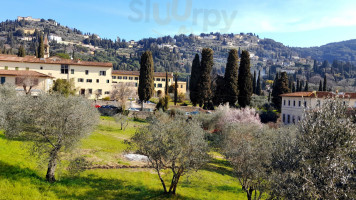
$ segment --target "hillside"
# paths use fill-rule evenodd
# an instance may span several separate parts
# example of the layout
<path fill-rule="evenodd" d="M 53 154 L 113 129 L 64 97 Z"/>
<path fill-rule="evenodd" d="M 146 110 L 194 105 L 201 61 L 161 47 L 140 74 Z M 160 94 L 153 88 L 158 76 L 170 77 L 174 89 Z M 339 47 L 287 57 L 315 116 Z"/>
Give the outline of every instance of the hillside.
<path fill-rule="evenodd" d="M 356 84 L 353 79 L 356 74 L 356 40 L 352 40 L 324 45 L 320 47 L 302 48 L 292 48 L 268 38 L 262 39 L 252 33 L 226 34 L 216 33 L 167 36 L 156 38 L 147 38 L 136 41 L 127 41 L 118 37 L 115 41 L 101 37 L 92 33 L 84 33 L 77 29 L 64 26 L 52 19 L 35 21 L 31 20 L 9 20 L 0 23 L 0 53 L 16 54 L 20 46 L 24 46 L 28 55 L 35 55 L 41 34 L 47 35 L 50 45 L 50 52 L 51 56 L 57 55 L 75 59 L 113 63 L 114 69 L 129 70 L 138 70 L 141 53 L 147 50 L 152 51 L 155 65 L 155 71 L 175 71 L 180 73 L 180 79 L 185 81 L 191 70 L 191 63 L 196 53 L 200 53 L 203 48 L 208 47 L 214 49 L 214 74 L 224 74 L 227 56 L 230 49 L 246 50 L 250 51 L 252 70 L 260 70 L 264 79 L 272 80 L 277 71 L 284 70 L 293 75 L 293 79 L 308 80 L 313 77 L 312 82 L 318 85 L 320 78 L 328 74 L 329 83 L 340 86 L 339 81 L 346 80 L 340 85 L 347 87 Z M 318 60 L 315 64 L 314 59 Z"/>

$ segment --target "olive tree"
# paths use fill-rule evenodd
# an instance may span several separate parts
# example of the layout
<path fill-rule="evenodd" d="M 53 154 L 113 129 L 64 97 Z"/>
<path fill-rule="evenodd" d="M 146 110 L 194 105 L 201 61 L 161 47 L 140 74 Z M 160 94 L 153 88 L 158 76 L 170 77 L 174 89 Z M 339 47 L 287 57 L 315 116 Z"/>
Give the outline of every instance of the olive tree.
<path fill-rule="evenodd" d="M 111 99 L 117 100 L 119 104 L 122 108 L 122 110 L 125 110 L 126 102 L 130 97 L 132 98 L 137 96 L 136 93 L 137 89 L 136 89 L 134 84 L 130 83 L 118 83 L 114 85 L 113 84 L 113 89 L 111 92 Z"/>
<path fill-rule="evenodd" d="M 179 115 L 169 118 L 166 114 L 160 113 L 158 117 L 154 117 L 147 126 L 139 128 L 131 139 L 132 145 L 137 151 L 140 154 L 147 156 L 150 164 L 156 171 L 163 187 L 165 193 L 175 194 L 180 177 L 190 171 L 199 169 L 208 159 L 208 145 L 204 138 L 204 132 L 199 123 L 194 120 L 188 120 L 183 116 Z M 169 188 L 162 177 L 162 169 L 170 169 L 173 174 Z"/>
<path fill-rule="evenodd" d="M 222 146 L 222 151 L 228 161 L 232 164 L 233 170 L 238 180 L 242 187 L 242 189 L 247 195 L 247 199 L 260 199 L 265 192 L 269 190 L 269 186 L 267 169 L 270 164 L 271 140 L 269 139 L 274 131 L 267 128 L 259 126 L 253 123 L 234 123 L 226 125 L 222 131 L 224 138 Z"/>
<path fill-rule="evenodd" d="M 129 119 L 126 115 L 122 114 L 118 113 L 120 114 L 117 114 L 114 116 L 115 122 L 120 124 L 121 130 L 125 130 L 129 123 Z"/>
<path fill-rule="evenodd" d="M 348 108 L 343 103 L 343 99 L 333 98 L 324 101 L 323 105 L 314 109 L 306 111 L 304 117 L 299 126 L 295 141 L 296 142 L 284 144 L 284 148 L 274 153 L 272 162 L 273 170 L 282 175 L 272 178 L 276 188 L 273 190 L 275 197 L 290 199 L 354 199 L 356 194 L 355 187 L 355 161 L 356 150 L 355 146 L 356 140 L 356 126 L 348 116 L 347 113 Z M 286 142 L 291 141 L 289 138 Z"/>
<path fill-rule="evenodd" d="M 12 112 L 8 112 L 7 120 L 5 128 L 5 133 L 10 136 L 21 134 L 22 137 L 25 137 L 34 141 L 32 151 L 41 158 L 45 158 L 48 163 L 48 167 L 46 176 L 46 180 L 50 182 L 55 182 L 55 172 L 57 164 L 61 159 L 61 153 L 72 150 L 72 147 L 81 139 L 89 134 L 93 129 L 97 123 L 99 118 L 99 114 L 89 101 L 81 97 L 71 96 L 66 97 L 61 95 L 41 95 L 36 98 L 28 96 L 22 96 L 15 98 L 11 108 Z"/>
<path fill-rule="evenodd" d="M 14 86 L 9 84 L 0 84 L 0 129 L 5 126 L 6 120 L 6 114 L 9 110 L 7 105 L 15 103 L 11 100 L 15 97 L 16 97 L 16 91 Z"/>

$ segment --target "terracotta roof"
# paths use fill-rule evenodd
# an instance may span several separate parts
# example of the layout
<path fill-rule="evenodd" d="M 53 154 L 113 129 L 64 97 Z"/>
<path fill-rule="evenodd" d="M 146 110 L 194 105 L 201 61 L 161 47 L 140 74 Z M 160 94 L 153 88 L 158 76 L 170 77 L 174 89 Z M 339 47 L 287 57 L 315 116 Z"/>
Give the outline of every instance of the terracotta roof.
<path fill-rule="evenodd" d="M 127 71 L 119 70 L 116 70 L 112 71 L 112 74 L 115 75 L 134 75 L 139 76 L 140 72 L 138 71 Z M 166 72 L 154 72 L 154 77 L 166 77 Z M 168 77 L 172 78 L 173 77 L 173 73 L 172 72 L 168 72 Z"/>
<path fill-rule="evenodd" d="M 14 62 L 29 63 L 34 63 L 53 64 L 63 64 L 74 65 L 89 66 L 108 67 L 113 67 L 112 63 L 94 62 L 77 60 L 65 59 L 57 57 L 43 58 L 37 58 L 33 56 L 19 57 L 16 55 L 12 55 L 0 54 L 0 61 Z"/>
<path fill-rule="evenodd" d="M 343 97 L 347 98 L 356 99 L 356 93 L 348 93 L 350 92 L 344 93 L 340 93 L 320 91 L 316 91 L 312 92 L 300 92 L 288 93 L 280 95 L 280 96 L 285 97 L 307 97 L 316 98 L 314 97 L 321 98 L 334 97 L 338 95 L 339 97 Z"/>
<path fill-rule="evenodd" d="M 34 71 L 26 70 L 0 70 L 0 75 L 7 76 L 24 76 L 41 77 L 48 78 L 52 78 L 54 77 L 45 74 Z"/>

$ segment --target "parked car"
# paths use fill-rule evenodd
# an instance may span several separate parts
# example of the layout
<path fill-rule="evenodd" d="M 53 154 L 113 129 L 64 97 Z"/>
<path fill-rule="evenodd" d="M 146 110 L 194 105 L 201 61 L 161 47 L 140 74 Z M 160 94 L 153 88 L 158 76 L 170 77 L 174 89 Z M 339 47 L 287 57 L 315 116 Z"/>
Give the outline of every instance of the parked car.
<path fill-rule="evenodd" d="M 130 108 L 127 110 L 135 112 L 140 111 L 140 109 L 138 108 Z"/>
<path fill-rule="evenodd" d="M 199 113 L 199 111 L 194 111 L 189 114 L 194 115 L 200 114 Z"/>
<path fill-rule="evenodd" d="M 103 108 L 107 108 L 115 109 L 119 108 L 113 105 L 104 105 L 100 107 Z"/>
<path fill-rule="evenodd" d="M 96 107 L 94 108 L 100 108 L 101 106 L 97 104 L 93 105 Z"/>

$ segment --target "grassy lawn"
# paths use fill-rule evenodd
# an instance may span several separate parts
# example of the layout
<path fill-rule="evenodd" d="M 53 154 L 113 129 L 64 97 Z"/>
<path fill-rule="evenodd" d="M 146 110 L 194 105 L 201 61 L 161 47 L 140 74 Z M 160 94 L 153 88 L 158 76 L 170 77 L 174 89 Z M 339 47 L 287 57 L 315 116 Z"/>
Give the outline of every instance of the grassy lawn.
<path fill-rule="evenodd" d="M 232 175 L 231 169 L 226 161 L 221 158 L 217 153 L 212 153 L 214 159 L 201 171 L 183 176 L 177 189 L 177 195 L 173 197 L 169 197 L 162 195 L 162 187 L 156 173 L 151 169 L 95 169 L 86 171 L 77 176 L 69 176 L 65 169 L 65 160 L 59 167 L 57 176 L 58 180 L 55 184 L 49 184 L 45 180 L 46 165 L 38 167 L 38 162 L 30 154 L 27 149 L 31 142 L 18 140 L 9 140 L 5 138 L 4 134 L 0 132 L 0 199 L 118 199 L 246 199 L 245 194 L 241 191 L 241 187 Z M 144 122 L 131 122 L 124 132 L 122 131 L 112 118 L 102 116 L 100 124 L 92 135 L 84 139 L 72 156 L 79 155 L 83 155 L 94 164 L 107 165 L 113 164 L 128 165 L 133 164 L 122 156 L 123 152 L 127 147 L 124 141 L 134 134 L 137 127 L 144 125 Z M 164 171 L 164 178 L 168 181 L 171 176 L 170 171 Z"/>

